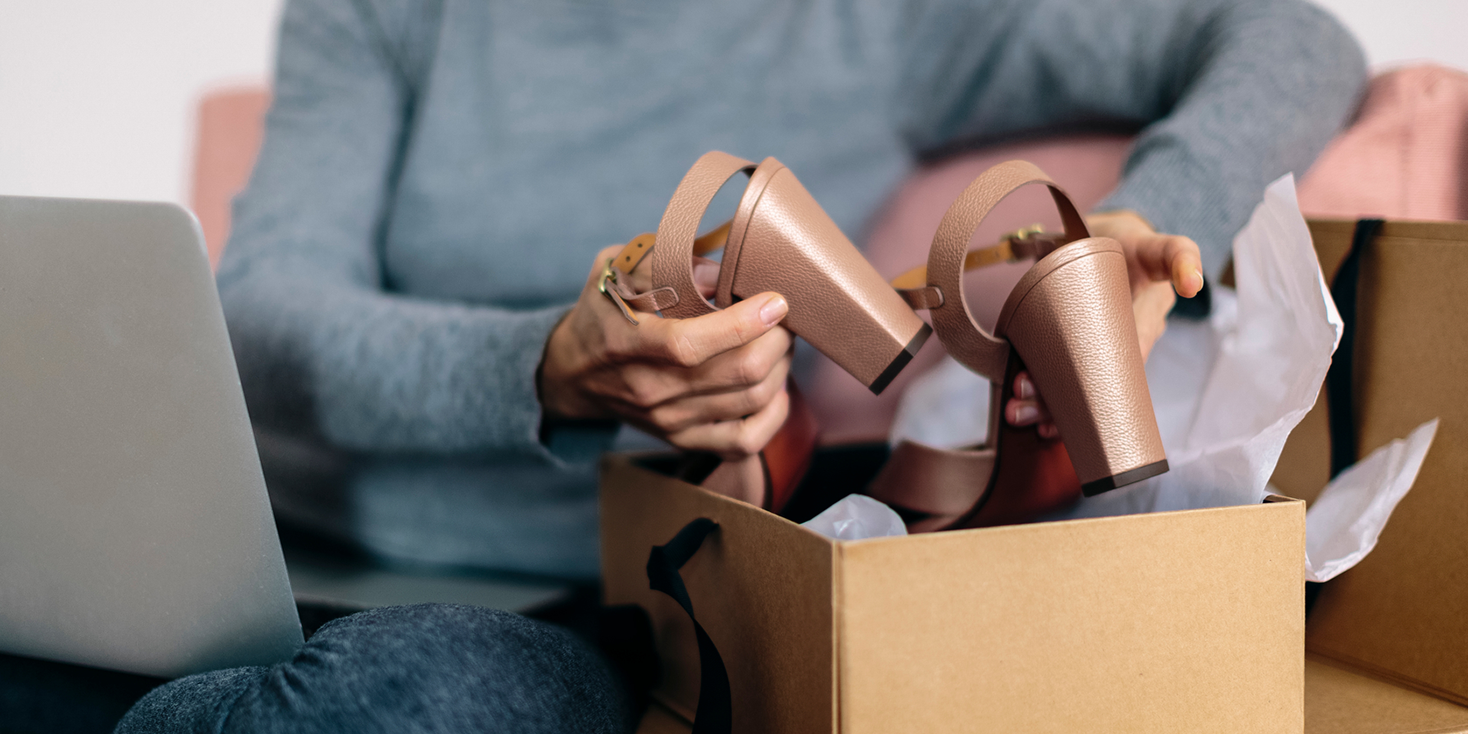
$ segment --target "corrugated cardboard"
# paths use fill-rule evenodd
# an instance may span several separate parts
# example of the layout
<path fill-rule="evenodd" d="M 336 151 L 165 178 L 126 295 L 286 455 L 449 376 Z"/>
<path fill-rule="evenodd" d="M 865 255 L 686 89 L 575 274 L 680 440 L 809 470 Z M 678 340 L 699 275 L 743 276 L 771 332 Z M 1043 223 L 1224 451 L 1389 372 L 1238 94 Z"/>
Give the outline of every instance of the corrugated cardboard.
<path fill-rule="evenodd" d="M 667 477 L 621 454 L 604 461 L 602 484 L 603 563 L 608 604 L 638 603 L 649 610 L 666 670 L 656 699 L 689 720 L 697 704 L 698 668 L 691 624 L 670 598 L 650 590 L 644 570 L 651 547 L 665 543 L 689 521 L 705 516 L 721 524 L 682 571 L 695 611 L 729 667 L 736 732 L 1116 732 L 1303 732 L 1303 502 L 1289 501 L 1254 506 L 1037 524 L 838 543 L 771 514 Z"/>
<path fill-rule="evenodd" d="M 1424 694 L 1418 693 L 1354 670 L 1328 658 L 1307 655 L 1305 663 L 1305 734 L 1468 734 L 1468 709 Z M 637 734 L 688 734 L 692 729 L 690 723 L 654 702 L 649 706 Z"/>
<path fill-rule="evenodd" d="M 1437 434 L 1412 490 L 1397 507 L 1375 550 L 1357 567 L 1325 585 L 1311 612 L 1306 642 L 1310 651 L 1448 700 L 1468 705 L 1468 485 L 1468 378 L 1468 303 L 1463 294 L 1468 278 L 1468 223 L 1424 222 L 1387 222 L 1363 262 L 1355 361 L 1357 415 L 1361 457 L 1434 417 L 1442 419 Z M 1328 479 L 1329 443 L 1324 399 L 1290 437 L 1272 482 L 1289 495 L 1313 500 Z M 1351 221 L 1310 221 L 1310 228 L 1324 270 L 1331 279 L 1348 249 L 1354 227 Z"/>
<path fill-rule="evenodd" d="M 1305 681 L 1306 734 L 1468 734 L 1468 709 L 1382 680 L 1321 656 L 1307 655 Z"/>

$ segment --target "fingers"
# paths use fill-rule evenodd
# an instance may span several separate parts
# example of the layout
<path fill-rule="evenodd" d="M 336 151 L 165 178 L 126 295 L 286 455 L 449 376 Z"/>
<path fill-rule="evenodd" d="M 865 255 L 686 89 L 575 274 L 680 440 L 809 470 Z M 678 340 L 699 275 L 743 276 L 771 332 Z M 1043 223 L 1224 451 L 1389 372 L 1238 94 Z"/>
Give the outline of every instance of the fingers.
<path fill-rule="evenodd" d="M 1178 294 L 1184 297 L 1192 297 L 1200 291 L 1203 285 L 1200 251 L 1196 243 L 1189 238 L 1176 235 L 1150 234 L 1131 238 L 1129 250 L 1132 267 L 1142 272 L 1146 279 L 1154 281 L 1170 281 Z"/>
<path fill-rule="evenodd" d="M 665 434 L 674 434 L 697 425 L 739 419 L 756 413 L 765 408 L 776 396 L 784 391 L 790 368 L 790 359 L 780 359 L 764 380 L 744 389 L 705 395 L 698 395 L 668 402 L 648 410 L 648 421 Z"/>
<path fill-rule="evenodd" d="M 782 362 L 787 363 L 794 336 L 785 328 L 773 328 L 750 343 L 712 358 L 694 370 L 689 377 L 690 392 L 702 394 L 715 393 L 744 389 L 766 380 L 768 375 Z"/>
<path fill-rule="evenodd" d="M 692 262 L 693 281 L 704 298 L 713 298 L 717 285 L 720 267 L 720 263 L 703 257 L 695 256 Z M 630 273 L 624 273 L 630 288 L 639 293 L 645 293 L 653 288 L 652 269 L 649 256 Z M 621 245 L 599 252 L 594 275 L 599 276 L 603 264 L 621 250 Z"/>
<path fill-rule="evenodd" d="M 1145 285 L 1133 291 L 1133 302 L 1134 320 L 1137 329 L 1140 348 L 1144 362 L 1149 355 L 1152 348 L 1165 332 L 1167 316 L 1171 312 L 1176 300 L 1173 289 L 1162 281 Z"/>
<path fill-rule="evenodd" d="M 770 292 L 758 295 L 735 304 L 726 309 L 690 319 L 647 319 L 630 346 L 639 355 L 659 360 L 673 366 L 692 368 L 702 365 L 714 357 L 752 342 L 779 324 L 788 311 L 788 304 L 780 294 Z"/>
<path fill-rule="evenodd" d="M 764 447 L 783 424 L 788 414 L 789 406 L 788 393 L 781 389 L 763 409 L 743 419 L 701 424 L 669 435 L 668 440 L 677 447 L 687 450 L 709 451 L 717 454 L 725 460 L 737 460 L 755 454 Z"/>
<path fill-rule="evenodd" d="M 600 281 L 607 262 L 618 254 L 623 247 L 619 245 L 614 245 L 601 249 L 595 257 L 588 278 L 588 283 L 593 286 L 598 285 Z"/>
<path fill-rule="evenodd" d="M 692 268 L 693 280 L 701 295 L 706 299 L 711 299 L 715 296 L 721 265 L 720 263 L 703 257 L 694 257 Z"/>
<path fill-rule="evenodd" d="M 1049 439 L 1058 437 L 1059 431 L 1040 398 L 1033 382 L 1027 372 L 1021 372 L 1015 376 L 1012 388 L 1014 396 L 1005 407 L 1005 419 L 1011 426 L 1020 427 L 1035 425 L 1040 436 Z"/>

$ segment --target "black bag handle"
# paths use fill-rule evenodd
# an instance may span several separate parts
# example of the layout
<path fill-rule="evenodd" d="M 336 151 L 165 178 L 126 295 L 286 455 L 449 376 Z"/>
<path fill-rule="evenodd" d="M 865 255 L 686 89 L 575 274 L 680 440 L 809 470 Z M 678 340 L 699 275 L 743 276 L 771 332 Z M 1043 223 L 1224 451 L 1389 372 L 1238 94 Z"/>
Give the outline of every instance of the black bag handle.
<path fill-rule="evenodd" d="M 653 547 L 647 565 L 647 573 L 651 588 L 672 597 L 687 614 L 693 625 L 700 656 L 700 693 L 692 729 L 693 734 L 729 734 L 732 727 L 732 711 L 730 686 L 725 666 L 716 647 L 696 618 L 680 570 L 697 551 L 706 537 L 720 526 L 709 518 L 699 518 L 689 523 L 665 545 Z"/>
<path fill-rule="evenodd" d="M 1350 249 L 1332 281 L 1331 293 L 1343 322 L 1342 336 L 1326 377 L 1326 392 L 1331 458 L 1331 479 L 1358 460 L 1358 437 L 1353 402 L 1354 377 L 1353 370 L 1362 261 L 1380 232 L 1384 223 L 1382 219 L 1360 219 L 1356 224 Z"/>

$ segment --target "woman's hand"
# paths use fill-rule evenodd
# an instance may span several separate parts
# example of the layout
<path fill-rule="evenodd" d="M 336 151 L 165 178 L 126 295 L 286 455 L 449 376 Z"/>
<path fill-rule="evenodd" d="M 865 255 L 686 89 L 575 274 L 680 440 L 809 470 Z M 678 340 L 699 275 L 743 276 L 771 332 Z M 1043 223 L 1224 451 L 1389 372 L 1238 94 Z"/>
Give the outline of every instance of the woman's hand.
<path fill-rule="evenodd" d="M 1086 219 L 1091 235 L 1116 239 L 1124 249 L 1128 267 L 1138 339 L 1144 361 L 1166 328 L 1166 318 L 1175 303 L 1174 291 L 1184 297 L 1193 297 L 1201 290 L 1203 283 L 1199 248 L 1190 238 L 1157 233 L 1148 222 L 1135 212 L 1123 210 L 1092 215 Z M 1059 434 L 1029 376 L 1023 371 L 1015 377 L 1014 397 L 1005 408 L 1006 421 L 1015 426 L 1037 425 L 1041 437 L 1054 438 Z"/>
<path fill-rule="evenodd" d="M 538 380 L 544 414 L 564 418 L 617 418 L 688 450 L 711 451 L 726 459 L 738 459 L 760 451 L 785 421 L 788 405 L 785 383 L 790 366 L 791 334 L 779 324 L 789 307 L 778 293 L 763 293 L 717 312 L 690 319 L 666 319 L 648 314 L 633 326 L 598 288 L 604 264 L 621 249 L 613 246 L 599 253 L 577 304 L 554 329 L 547 343 Z M 695 267 L 695 280 L 712 295 L 718 266 Z"/>

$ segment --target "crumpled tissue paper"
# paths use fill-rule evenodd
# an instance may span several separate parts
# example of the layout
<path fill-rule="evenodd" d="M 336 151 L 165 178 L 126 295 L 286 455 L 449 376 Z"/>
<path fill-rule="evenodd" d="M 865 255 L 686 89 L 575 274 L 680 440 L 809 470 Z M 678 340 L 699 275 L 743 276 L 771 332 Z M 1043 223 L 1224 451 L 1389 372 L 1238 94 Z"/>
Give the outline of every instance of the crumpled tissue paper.
<path fill-rule="evenodd" d="M 1299 210 L 1291 175 L 1270 184 L 1261 203 L 1234 242 L 1236 292 L 1214 285 L 1212 314 L 1206 322 L 1172 319 L 1147 362 L 1148 383 L 1170 467 L 1169 473 L 1083 501 L 1051 520 L 1259 503 L 1271 491 L 1267 485 L 1289 434 L 1315 403 L 1342 331 L 1342 323 L 1320 270 L 1306 224 Z M 1436 429 L 1432 420 L 1406 438 L 1383 448 L 1331 481 L 1307 514 L 1307 578 L 1321 582 L 1351 567 L 1369 552 L 1394 507 L 1412 484 Z M 941 365 L 915 381 L 902 398 L 892 432 L 893 443 L 906 438 L 949 449 L 986 440 L 989 396 L 988 382 L 946 357 Z"/>
<path fill-rule="evenodd" d="M 857 540 L 906 534 L 906 527 L 901 517 L 886 504 L 865 495 L 851 494 L 839 501 L 802 525 L 827 537 L 838 540 Z"/>
<path fill-rule="evenodd" d="M 1319 582 L 1327 581 L 1355 565 L 1374 548 L 1387 519 L 1397 504 L 1411 487 L 1436 433 L 1438 420 L 1434 419 L 1416 428 L 1404 439 L 1398 439 L 1378 449 L 1365 459 L 1342 471 L 1317 498 L 1307 511 L 1307 579 Z"/>

